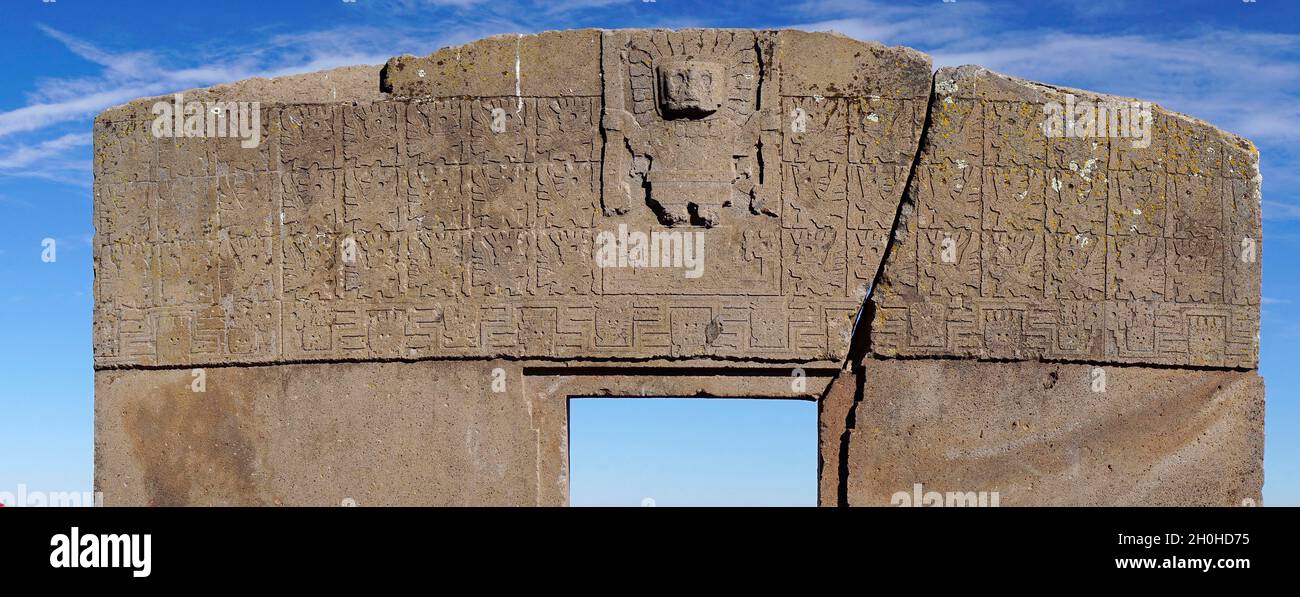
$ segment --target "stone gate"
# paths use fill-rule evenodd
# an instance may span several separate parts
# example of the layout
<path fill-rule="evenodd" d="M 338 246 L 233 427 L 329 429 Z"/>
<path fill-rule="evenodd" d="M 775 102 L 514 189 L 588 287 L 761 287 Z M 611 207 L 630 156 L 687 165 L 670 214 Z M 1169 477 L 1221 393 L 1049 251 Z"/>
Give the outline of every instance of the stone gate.
<path fill-rule="evenodd" d="M 1018 80 L 974 66 L 932 71 L 930 58 L 914 50 L 790 30 L 578 30 L 491 38 L 385 64 L 241 83 L 134 102 L 101 114 L 95 122 L 95 483 L 108 505 L 236 504 L 567 505 L 567 400 L 577 396 L 708 396 L 800 398 L 819 401 L 822 505 L 890 505 L 899 491 L 999 492 L 1001 505 L 1234 505 L 1259 502 L 1262 484 L 1263 384 L 1257 373 L 1261 228 L 1258 154 L 1248 141 L 1144 102 Z M 210 132 L 254 102 L 256 144 Z M 160 103 L 173 105 L 174 127 L 160 127 Z"/>

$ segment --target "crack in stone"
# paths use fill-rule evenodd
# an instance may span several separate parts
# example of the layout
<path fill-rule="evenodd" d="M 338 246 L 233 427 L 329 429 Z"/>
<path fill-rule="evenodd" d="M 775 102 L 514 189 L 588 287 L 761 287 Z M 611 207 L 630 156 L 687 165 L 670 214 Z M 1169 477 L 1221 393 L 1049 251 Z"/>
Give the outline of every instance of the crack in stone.
<path fill-rule="evenodd" d="M 873 294 L 883 276 L 898 237 L 906 233 L 906 216 L 913 204 L 910 195 L 910 191 L 931 124 L 931 107 L 937 73 L 932 73 L 930 93 L 926 100 L 926 110 L 917 139 L 917 145 L 896 209 L 888 240 L 855 322 L 848 352 L 839 375 L 850 375 L 854 385 L 854 396 L 845 416 L 844 427 L 838 440 L 837 469 L 835 506 L 848 507 L 849 449 L 851 435 L 856 425 L 857 410 L 863 399 L 865 381 L 867 372 L 863 363 L 866 356 L 870 352 L 871 332 L 874 315 Z M 838 377 L 827 389 L 828 394 Z M 819 500 L 824 506 L 826 496 Z M 825 457 L 819 453 L 819 459 Z"/>

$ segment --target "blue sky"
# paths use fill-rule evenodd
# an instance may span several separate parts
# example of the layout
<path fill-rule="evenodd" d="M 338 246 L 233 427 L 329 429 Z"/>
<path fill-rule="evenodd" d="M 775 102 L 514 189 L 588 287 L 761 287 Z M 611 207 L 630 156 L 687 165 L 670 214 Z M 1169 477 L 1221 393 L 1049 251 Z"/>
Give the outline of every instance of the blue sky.
<path fill-rule="evenodd" d="M 818 485 L 817 404 L 811 401 L 774 399 L 662 398 L 579 398 L 570 400 L 570 504 L 576 506 L 816 506 Z"/>
<path fill-rule="evenodd" d="M 423 54 L 492 34 L 578 27 L 791 27 L 842 32 L 855 37 L 912 46 L 932 54 L 938 66 L 972 63 L 1036 80 L 1153 100 L 1255 140 L 1263 155 L 1265 233 L 1262 370 L 1267 386 L 1265 502 L 1300 506 L 1299 368 L 1293 366 L 1300 346 L 1300 267 L 1292 257 L 1300 248 L 1300 4 L 1291 0 L 1240 0 L 942 1 L 825 0 L 770 2 L 599 0 L 357 0 L 201 1 L 0 0 L 0 156 L 0 452 L 0 491 L 12 491 L 19 483 L 49 491 L 88 490 L 92 473 L 91 272 L 91 119 L 99 110 L 137 98 L 256 76 L 273 76 L 362 63 L 378 64 L 399 53 Z M 789 485 L 807 483 L 785 466 L 782 447 L 815 442 L 816 424 L 766 406 L 751 406 L 761 432 L 781 435 L 747 450 L 755 462 L 775 463 L 764 474 L 791 474 Z M 734 420 L 735 411 L 696 407 L 692 401 L 662 401 L 652 421 L 671 421 L 687 412 L 701 424 Z M 708 501 L 718 490 L 701 486 L 692 499 L 686 479 L 665 478 L 659 493 L 679 502 Z M 581 416 L 615 426 L 644 406 L 626 399 Z M 57 260 L 49 264 L 40 258 L 43 238 L 57 239 Z M 685 430 L 659 443 L 686 442 Z"/>

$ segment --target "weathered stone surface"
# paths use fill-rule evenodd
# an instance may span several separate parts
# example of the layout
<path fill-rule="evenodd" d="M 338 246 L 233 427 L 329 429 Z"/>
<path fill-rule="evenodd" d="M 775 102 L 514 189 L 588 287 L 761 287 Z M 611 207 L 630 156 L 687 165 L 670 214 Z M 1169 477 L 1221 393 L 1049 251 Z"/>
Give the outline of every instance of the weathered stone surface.
<path fill-rule="evenodd" d="M 869 359 L 862 401 L 857 405 L 847 458 L 848 504 L 889 506 L 895 492 L 913 493 L 914 484 L 922 484 L 924 492 L 998 492 L 1000 505 L 1193 505 L 1238 506 L 1261 501 L 1262 482 L 1264 383 L 1255 372 L 1040 363 L 997 363 L 920 359 Z"/>
<path fill-rule="evenodd" d="M 421 57 L 406 55 L 390 59 L 383 70 L 382 89 L 399 98 L 426 97 L 438 98 L 512 96 L 543 97 L 597 97 L 601 95 L 600 51 L 601 31 L 593 29 L 544 32 L 536 35 L 499 35 L 462 46 L 444 48 L 429 56 Z"/>
<path fill-rule="evenodd" d="M 1135 100 L 1055 88 L 1000 75 L 978 67 L 939 70 L 930 109 L 930 124 L 904 208 L 906 216 L 876 293 L 871 347 L 877 355 L 932 355 L 1255 368 L 1258 358 L 1261 232 L 1258 157 L 1253 144 L 1201 122 L 1153 106 L 1148 148 L 1134 148 L 1137 138 L 1048 136 L 1044 127 L 1050 101 L 1064 107 L 1089 103 L 1131 106 Z"/>
<path fill-rule="evenodd" d="M 422 362 L 418 363 L 365 363 L 205 368 L 202 393 L 192 389 L 196 379 L 189 369 L 96 372 L 95 486 L 104 493 L 105 505 L 341 505 L 346 498 L 362 505 L 537 505 L 537 438 L 524 393 L 492 393 L 492 369 L 502 367 L 516 387 L 520 369 L 507 363 Z"/>
<path fill-rule="evenodd" d="M 825 34 L 712 30 L 586 31 L 492 38 L 422 58 L 396 57 L 385 67 L 383 81 L 393 99 L 350 87 L 375 81 L 346 79 L 328 93 L 321 81 L 293 81 L 316 95 L 283 92 L 275 81 L 188 96 L 263 100 L 263 142 L 254 149 L 240 149 L 237 139 L 153 138 L 148 109 L 158 98 L 141 100 L 101 118 L 97 134 L 96 364 L 106 366 L 260 363 L 340 359 L 467 357 L 760 358 L 835 362 L 845 355 L 853 322 L 878 269 L 920 130 L 930 62 L 918 52 Z M 678 268 L 598 267 L 593 253 L 601 233 L 670 231 L 700 238 L 705 262 L 697 278 Z M 807 58 L 822 55 L 847 57 L 838 67 Z M 809 86 L 821 78 L 833 84 L 834 93 Z"/>

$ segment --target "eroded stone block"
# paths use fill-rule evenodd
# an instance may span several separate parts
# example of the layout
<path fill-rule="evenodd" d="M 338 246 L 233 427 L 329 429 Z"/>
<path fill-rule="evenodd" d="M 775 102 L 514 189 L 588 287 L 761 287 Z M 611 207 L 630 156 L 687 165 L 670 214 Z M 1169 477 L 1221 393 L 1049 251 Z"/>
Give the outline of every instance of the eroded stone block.
<path fill-rule="evenodd" d="M 953 356 L 1006 359 L 1084 359 L 1104 362 L 1253 368 L 1257 364 L 1260 243 L 1258 156 L 1249 142 L 1197 120 L 1134 100 L 1045 86 L 972 67 L 939 70 L 930 102 L 930 121 L 891 256 L 875 294 L 872 351 L 881 356 Z M 1098 117 L 1070 126 L 1063 113 L 1087 114 L 1089 106 Z M 1079 302 L 1101 306 L 1079 319 Z"/>
<path fill-rule="evenodd" d="M 1233 506 L 1259 502 L 1263 485 L 1264 382 L 1254 371 L 1202 370 L 1026 362 L 1003 363 L 921 359 L 866 359 L 862 401 L 856 404 L 844 462 L 849 505 L 890 506 L 896 492 L 911 494 L 918 483 L 925 492 L 987 494 L 997 492 L 1000 506 L 1060 505 Z"/>
<path fill-rule="evenodd" d="M 536 437 L 529 425 L 529 409 L 520 393 L 492 393 L 490 370 L 500 366 L 518 380 L 518 368 L 504 363 L 423 363 L 414 364 L 378 363 L 207 368 L 201 379 L 189 369 L 96 372 L 95 487 L 104 493 L 105 505 L 291 505 L 340 506 L 348 499 L 361 506 L 430 505 L 537 505 Z"/>

